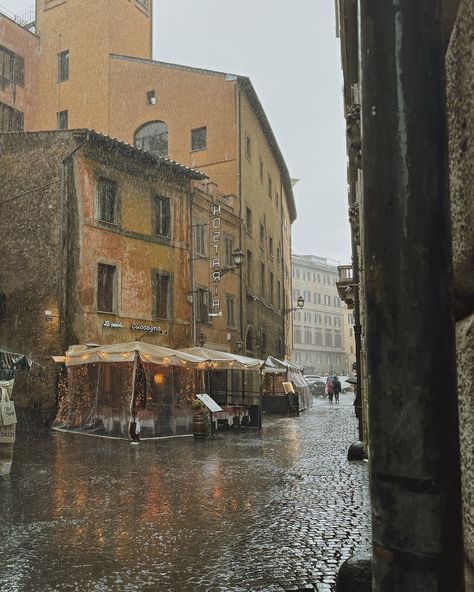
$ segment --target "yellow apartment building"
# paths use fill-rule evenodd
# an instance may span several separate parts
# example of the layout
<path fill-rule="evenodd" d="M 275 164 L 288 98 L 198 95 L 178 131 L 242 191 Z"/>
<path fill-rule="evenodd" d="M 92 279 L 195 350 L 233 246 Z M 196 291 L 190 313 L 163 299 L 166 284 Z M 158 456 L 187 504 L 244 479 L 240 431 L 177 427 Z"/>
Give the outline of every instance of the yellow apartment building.
<path fill-rule="evenodd" d="M 268 353 L 281 357 L 291 354 L 292 345 L 291 292 L 291 225 L 297 216 L 289 172 L 263 108 L 249 79 L 238 75 L 161 62 L 152 59 L 152 0 L 115 0 L 112 10 L 110 3 L 91 0 L 36 0 L 35 33 L 27 32 L 30 45 L 20 38 L 7 43 L 3 30 L 19 27 L 9 19 L 2 18 L 0 45 L 6 45 L 19 55 L 33 53 L 37 62 L 28 67 L 32 72 L 31 92 L 35 100 L 25 105 L 24 129 L 35 130 L 90 128 L 205 173 L 217 185 L 220 196 L 231 196 L 233 214 L 239 218 L 239 230 L 233 245 L 245 254 L 244 263 L 234 278 L 224 277 L 225 282 L 238 280 L 239 297 L 236 314 L 238 339 L 231 339 L 233 344 L 240 344 L 241 353 L 261 357 Z M 227 331 L 223 331 L 221 346 L 229 343 Z"/>

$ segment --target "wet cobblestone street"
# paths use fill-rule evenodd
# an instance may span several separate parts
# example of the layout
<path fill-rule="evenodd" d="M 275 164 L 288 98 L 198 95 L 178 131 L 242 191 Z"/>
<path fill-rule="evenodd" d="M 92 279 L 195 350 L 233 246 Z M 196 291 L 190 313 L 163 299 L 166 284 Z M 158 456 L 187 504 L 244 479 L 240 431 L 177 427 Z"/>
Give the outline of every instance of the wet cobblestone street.
<path fill-rule="evenodd" d="M 219 438 L 202 442 L 187 438 L 143 442 L 135 448 L 126 442 L 52 432 L 40 437 L 19 437 L 16 444 L 11 476 L 0 478 L 0 589 L 4 592 L 103 591 L 226 592 L 311 590 L 332 591 L 338 567 L 360 541 L 368 537 L 369 510 L 367 464 L 346 462 L 347 446 L 357 438 L 351 395 L 343 395 L 338 406 L 316 398 L 314 407 L 297 418 L 264 417 L 263 431 L 249 430 L 219 432 Z"/>

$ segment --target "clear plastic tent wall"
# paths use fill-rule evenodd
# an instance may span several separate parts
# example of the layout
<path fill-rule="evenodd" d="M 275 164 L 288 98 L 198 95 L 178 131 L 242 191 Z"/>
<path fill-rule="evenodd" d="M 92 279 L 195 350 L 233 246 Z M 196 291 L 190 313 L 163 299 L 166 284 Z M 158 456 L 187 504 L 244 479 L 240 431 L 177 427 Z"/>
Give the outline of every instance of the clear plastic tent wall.
<path fill-rule="evenodd" d="M 61 389 L 58 413 L 52 429 L 106 437 L 129 438 L 129 422 L 137 411 L 141 421 L 141 439 L 191 434 L 193 415 L 191 404 L 201 379 L 200 360 L 191 356 L 183 356 L 173 359 L 173 350 L 137 346 L 134 350 L 134 344 L 123 344 L 122 351 L 117 345 L 99 349 L 68 352 L 66 357 L 67 369 L 67 384 Z"/>

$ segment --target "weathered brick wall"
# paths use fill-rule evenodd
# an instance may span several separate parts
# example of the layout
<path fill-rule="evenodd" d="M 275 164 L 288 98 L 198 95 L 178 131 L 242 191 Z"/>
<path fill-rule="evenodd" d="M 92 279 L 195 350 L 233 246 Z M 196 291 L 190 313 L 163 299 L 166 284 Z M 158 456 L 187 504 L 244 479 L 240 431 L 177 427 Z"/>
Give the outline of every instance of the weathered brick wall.
<path fill-rule="evenodd" d="M 0 290 L 7 295 L 7 320 L 0 323 L 0 344 L 8 349 L 26 354 L 48 369 L 39 379 L 20 372 L 15 387 L 15 396 L 20 426 L 41 425 L 50 420 L 54 412 L 55 398 L 55 372 L 51 354 L 64 352 L 64 333 L 60 333 L 57 303 L 60 297 L 60 237 L 59 230 L 63 213 L 61 206 L 61 162 L 65 155 L 74 148 L 75 144 L 70 136 L 59 134 L 55 142 L 50 142 L 49 133 L 41 136 L 30 134 L 0 134 L 0 169 L 2 173 L 2 182 L 0 186 Z M 54 314 L 52 321 L 46 321 L 45 310 L 51 310 Z"/>
<path fill-rule="evenodd" d="M 466 551 L 470 561 L 474 564 L 474 152 L 474 6 L 471 0 L 462 0 L 447 52 L 447 86 L 449 134 L 451 202 L 453 234 L 454 281 L 456 317 L 457 356 L 461 449 L 464 513 L 464 530 Z"/>

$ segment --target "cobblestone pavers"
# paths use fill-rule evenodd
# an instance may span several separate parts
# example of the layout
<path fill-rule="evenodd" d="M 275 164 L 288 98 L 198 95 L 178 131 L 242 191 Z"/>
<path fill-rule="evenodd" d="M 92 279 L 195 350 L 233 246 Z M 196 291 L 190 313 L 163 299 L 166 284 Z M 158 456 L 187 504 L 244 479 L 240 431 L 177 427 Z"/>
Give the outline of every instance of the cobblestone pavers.
<path fill-rule="evenodd" d="M 273 592 L 311 590 L 326 592 L 333 590 L 338 567 L 369 534 L 369 509 L 367 463 L 347 463 L 347 448 L 356 437 L 356 424 L 352 407 L 352 396 L 343 395 L 339 406 L 317 398 L 315 406 L 298 417 L 282 418 L 265 417 L 262 432 L 252 430 L 223 433 L 214 441 L 194 442 L 191 438 L 146 442 L 135 448 L 123 442 L 60 434 L 22 438 L 16 443 L 12 476 L 0 479 L 0 537 L 3 543 L 0 558 L 0 590 L 7 592 L 59 591 L 118 592 Z"/>

